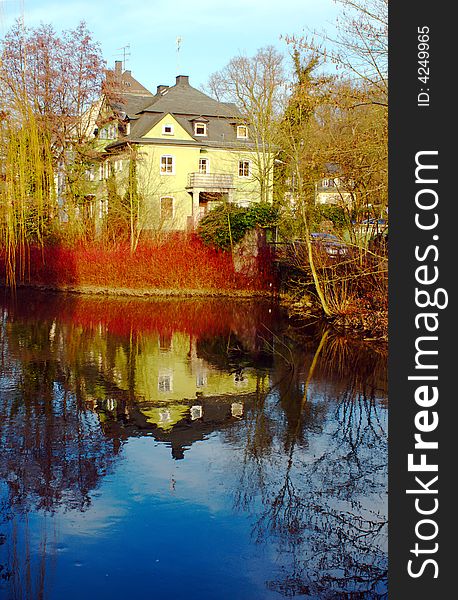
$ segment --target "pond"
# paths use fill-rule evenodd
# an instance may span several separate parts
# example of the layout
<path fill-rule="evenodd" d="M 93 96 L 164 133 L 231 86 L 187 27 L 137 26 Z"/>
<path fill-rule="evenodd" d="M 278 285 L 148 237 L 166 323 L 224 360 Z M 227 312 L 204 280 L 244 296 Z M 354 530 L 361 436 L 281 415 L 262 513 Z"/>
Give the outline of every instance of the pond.
<path fill-rule="evenodd" d="M 284 597 L 316 599 L 387 598 L 387 424 L 386 353 L 336 335 L 319 325 L 294 325 L 276 304 L 268 301 L 112 299 L 20 291 L 13 297 L 1 292 L 0 450 L 0 598 L 45 600 L 146 598 L 180 600 L 265 600 Z"/>

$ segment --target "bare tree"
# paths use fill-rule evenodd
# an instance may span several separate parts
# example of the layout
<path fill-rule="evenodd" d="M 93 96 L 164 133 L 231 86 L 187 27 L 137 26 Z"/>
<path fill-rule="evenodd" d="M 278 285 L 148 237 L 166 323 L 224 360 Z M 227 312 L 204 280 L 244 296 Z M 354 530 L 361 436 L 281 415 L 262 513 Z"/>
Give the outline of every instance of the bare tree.
<path fill-rule="evenodd" d="M 74 30 L 68 30 L 59 35 L 51 25 L 43 24 L 36 28 L 28 28 L 20 20 L 6 33 L 1 45 L 1 60 L 0 79 L 12 112 L 18 113 L 25 106 L 30 107 L 51 136 L 54 150 L 57 159 L 70 140 L 80 143 L 84 133 L 78 124 L 81 116 L 100 95 L 105 78 L 105 66 L 99 43 L 94 41 L 84 22 L 80 23 Z"/>
<path fill-rule="evenodd" d="M 325 58 L 330 59 L 345 78 L 351 78 L 359 84 L 360 92 L 364 91 L 364 96 L 359 95 L 359 102 L 378 104 L 387 107 L 388 103 L 388 0 L 334 0 L 342 6 L 342 11 L 336 23 L 338 32 L 333 36 L 327 32 L 314 32 L 312 36 L 299 38 L 292 36 L 285 36 L 287 42 L 297 44 L 301 47 L 318 53 Z"/>
<path fill-rule="evenodd" d="M 280 116 L 284 105 L 285 85 L 285 76 L 283 62 L 283 56 L 272 45 L 259 50 L 253 58 L 241 55 L 233 58 L 222 70 L 211 75 L 208 84 L 209 89 L 218 100 L 234 103 L 240 111 L 242 119 L 246 121 L 249 127 L 250 137 L 255 149 L 255 169 L 253 174 L 258 180 L 260 187 L 260 201 L 269 200 L 273 182 L 274 155 L 277 150 Z"/>

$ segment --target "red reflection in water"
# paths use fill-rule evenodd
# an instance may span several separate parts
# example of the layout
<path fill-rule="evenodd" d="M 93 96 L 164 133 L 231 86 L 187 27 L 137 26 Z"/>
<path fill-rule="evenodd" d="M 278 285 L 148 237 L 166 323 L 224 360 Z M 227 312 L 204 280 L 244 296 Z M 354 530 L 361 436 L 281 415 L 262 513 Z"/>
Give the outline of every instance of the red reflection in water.
<path fill-rule="evenodd" d="M 17 319 L 26 322 L 56 320 L 82 326 L 87 331 L 103 326 L 106 331 L 115 335 L 124 336 L 134 333 L 148 333 L 155 332 L 165 336 L 177 331 L 198 336 L 214 336 L 225 333 L 229 330 L 243 334 L 270 329 L 278 318 L 278 307 L 258 300 L 232 301 L 228 299 L 157 300 L 145 299 L 109 299 L 105 297 L 93 297 L 64 294 L 49 294 L 20 290 L 15 298 L 8 296 L 2 304 L 8 311 L 10 321 Z"/>

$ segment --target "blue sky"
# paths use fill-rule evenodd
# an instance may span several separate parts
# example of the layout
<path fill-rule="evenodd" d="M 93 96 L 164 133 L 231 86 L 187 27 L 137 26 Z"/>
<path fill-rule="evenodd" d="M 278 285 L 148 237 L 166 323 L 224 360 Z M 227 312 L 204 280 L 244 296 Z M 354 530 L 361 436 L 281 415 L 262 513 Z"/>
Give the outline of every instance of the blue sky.
<path fill-rule="evenodd" d="M 2 35 L 23 11 L 26 25 L 33 26 L 43 23 L 52 23 L 57 31 L 74 28 L 80 20 L 85 20 L 89 29 L 101 44 L 105 60 L 111 67 L 116 59 L 122 59 L 122 46 L 130 45 L 127 67 L 138 80 L 154 92 L 158 84 L 174 84 L 176 74 L 190 75 L 190 84 L 198 88 L 206 83 L 210 74 L 224 67 L 231 58 L 239 54 L 253 55 L 257 49 L 272 44 L 287 53 L 286 43 L 278 38 L 282 35 L 300 34 L 311 29 L 332 29 L 340 7 L 332 0 L 215 0 L 197 3 L 186 0 L 55 0 L 0 0 L 0 32 Z M 177 36 L 182 38 L 180 51 L 177 56 Z"/>

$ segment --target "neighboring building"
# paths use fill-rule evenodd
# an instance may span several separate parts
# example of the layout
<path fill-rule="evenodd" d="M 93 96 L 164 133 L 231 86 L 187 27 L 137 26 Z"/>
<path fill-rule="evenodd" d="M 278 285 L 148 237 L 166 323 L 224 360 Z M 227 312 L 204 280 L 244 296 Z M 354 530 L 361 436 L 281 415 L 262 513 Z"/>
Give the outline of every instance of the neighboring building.
<path fill-rule="evenodd" d="M 343 178 L 339 166 L 333 163 L 329 163 L 325 165 L 326 169 L 321 180 L 315 184 L 315 204 L 328 204 L 337 205 L 342 207 L 351 208 L 353 200 L 353 197 L 346 182 Z"/>
<path fill-rule="evenodd" d="M 112 105 L 113 115 L 97 132 L 98 137 L 112 140 L 106 146 L 107 160 L 121 187 L 126 180 L 130 156 L 134 150 L 138 158 L 137 171 L 139 191 L 147 205 L 147 215 L 144 229 L 186 230 L 194 228 L 202 216 L 216 203 L 227 200 L 243 206 L 260 200 L 260 186 L 257 175 L 255 146 L 250 138 L 249 126 L 244 122 L 235 105 L 216 101 L 190 85 L 188 76 L 177 76 L 175 86 L 158 85 L 156 95 L 152 94 L 132 78 L 129 71 L 121 74 L 123 104 Z M 108 169 L 101 166 L 101 175 L 107 177 Z"/>

